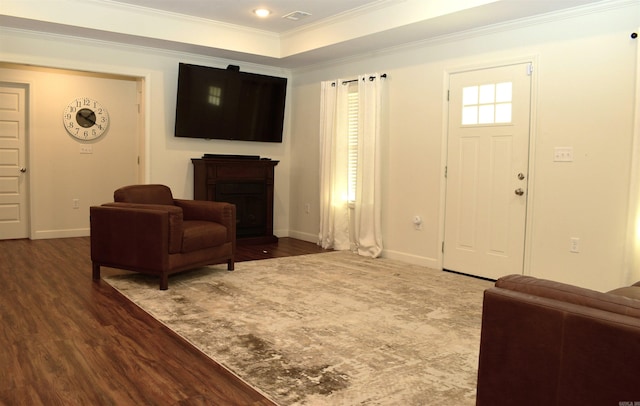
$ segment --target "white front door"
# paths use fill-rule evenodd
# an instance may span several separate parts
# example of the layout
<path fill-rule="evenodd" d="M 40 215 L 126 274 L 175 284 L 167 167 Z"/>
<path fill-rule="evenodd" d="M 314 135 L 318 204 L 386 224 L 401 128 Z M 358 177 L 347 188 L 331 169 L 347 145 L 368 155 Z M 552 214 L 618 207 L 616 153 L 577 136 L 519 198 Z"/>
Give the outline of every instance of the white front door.
<path fill-rule="evenodd" d="M 527 191 L 531 94 L 531 64 L 524 63 L 452 74 L 450 78 L 445 224 L 443 267 L 448 270 L 494 279 L 504 275 L 523 272 Z"/>
<path fill-rule="evenodd" d="M 29 238 L 28 226 L 27 185 L 28 170 L 26 160 L 26 92 L 24 87 L 15 87 L 5 83 L 0 88 L 0 239 Z"/>

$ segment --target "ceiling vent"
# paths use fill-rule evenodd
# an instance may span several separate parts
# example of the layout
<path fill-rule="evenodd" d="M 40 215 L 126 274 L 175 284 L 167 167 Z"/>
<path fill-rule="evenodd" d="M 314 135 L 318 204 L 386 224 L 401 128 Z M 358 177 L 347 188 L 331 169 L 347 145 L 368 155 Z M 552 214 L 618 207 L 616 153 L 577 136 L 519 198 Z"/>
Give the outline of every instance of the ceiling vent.
<path fill-rule="evenodd" d="M 305 18 L 311 15 L 310 13 L 302 11 L 295 11 L 290 13 L 283 16 L 282 18 L 288 19 L 293 21 L 297 21 L 301 19 Z"/>

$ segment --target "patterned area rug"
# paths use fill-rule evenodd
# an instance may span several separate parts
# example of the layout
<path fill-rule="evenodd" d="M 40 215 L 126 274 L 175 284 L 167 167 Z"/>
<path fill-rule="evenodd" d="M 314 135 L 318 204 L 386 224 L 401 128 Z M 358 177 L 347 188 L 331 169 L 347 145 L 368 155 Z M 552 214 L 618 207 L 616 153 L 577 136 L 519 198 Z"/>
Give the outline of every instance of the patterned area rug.
<path fill-rule="evenodd" d="M 368 259 L 345 251 L 236 263 L 236 271 L 228 272 L 225 265 L 209 267 L 169 277 L 169 290 L 159 291 L 157 278 L 133 274 L 106 277 L 106 281 L 147 312 L 280 405 L 474 405 L 483 290 L 491 286 L 491 282 L 416 266 L 388 259 Z"/>

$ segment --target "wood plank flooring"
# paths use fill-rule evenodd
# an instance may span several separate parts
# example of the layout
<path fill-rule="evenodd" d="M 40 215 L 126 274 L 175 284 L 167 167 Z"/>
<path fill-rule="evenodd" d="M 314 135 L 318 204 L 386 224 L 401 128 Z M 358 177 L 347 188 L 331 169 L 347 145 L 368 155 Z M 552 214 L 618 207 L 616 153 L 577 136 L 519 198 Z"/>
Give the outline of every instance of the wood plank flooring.
<path fill-rule="evenodd" d="M 88 237 L 41 240 L 3 240 L 0 245 L 0 405 L 273 405 L 270 401 L 134 305 L 103 281 L 93 282 L 91 278 L 90 245 Z M 316 244 L 283 237 L 278 244 L 252 245 L 239 245 L 236 260 L 241 261 L 323 252 Z M 103 275 L 126 272 L 104 268 Z"/>

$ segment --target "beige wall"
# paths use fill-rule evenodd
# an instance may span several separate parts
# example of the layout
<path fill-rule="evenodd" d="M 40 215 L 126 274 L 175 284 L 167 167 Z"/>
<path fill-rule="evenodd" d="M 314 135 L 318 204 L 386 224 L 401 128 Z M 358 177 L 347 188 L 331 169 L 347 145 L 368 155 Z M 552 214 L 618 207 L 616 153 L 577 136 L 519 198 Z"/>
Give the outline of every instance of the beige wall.
<path fill-rule="evenodd" d="M 640 25 L 640 4 L 618 3 L 618 7 L 537 19 L 524 24 L 498 27 L 443 39 L 317 68 L 294 71 L 292 166 L 297 169 L 292 179 L 292 203 L 291 234 L 306 239 L 316 238 L 318 230 L 318 137 L 320 81 L 373 72 L 388 73 L 388 134 L 383 150 L 383 235 L 385 256 L 440 268 L 444 195 L 444 146 L 446 142 L 446 83 L 449 72 L 463 68 L 496 65 L 511 61 L 535 61 L 530 184 L 525 273 L 602 290 L 613 288 L 627 282 L 623 268 L 635 99 L 634 95 L 637 45 L 629 36 Z M 573 146 L 575 157 L 572 163 L 553 163 L 553 149 L 560 146 Z M 581 253 L 569 253 L 570 237 L 581 238 Z M 416 232 L 410 220 L 419 214 L 425 222 L 422 230 Z M 312 203 L 310 214 L 304 212 L 305 203 Z"/>
<path fill-rule="evenodd" d="M 137 82 L 135 78 L 87 74 L 79 72 L 0 64 L 0 81 L 28 84 L 28 91 L 27 174 L 30 187 L 30 234 L 33 239 L 89 235 L 89 206 L 112 200 L 114 189 L 122 185 L 136 183 L 138 176 L 138 131 Z M 90 141 L 79 141 L 69 135 L 65 129 L 61 118 L 66 105 L 78 97 L 90 97 L 101 103 L 109 111 L 110 123 L 108 130 L 98 139 Z M 81 147 L 91 148 L 92 154 L 81 153 Z M 78 208 L 74 208 L 73 202 L 78 199 Z"/>

